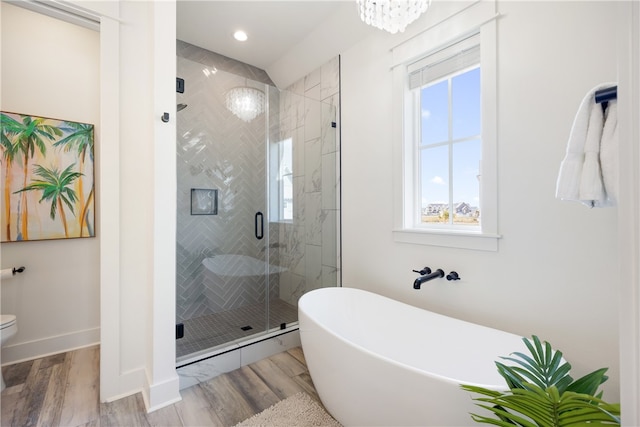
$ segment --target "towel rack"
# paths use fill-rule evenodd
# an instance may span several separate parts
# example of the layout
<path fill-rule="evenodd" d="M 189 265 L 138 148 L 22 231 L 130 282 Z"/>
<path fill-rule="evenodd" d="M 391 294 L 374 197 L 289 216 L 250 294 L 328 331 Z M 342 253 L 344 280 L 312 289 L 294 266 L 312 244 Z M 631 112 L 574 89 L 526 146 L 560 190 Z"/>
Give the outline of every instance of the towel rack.
<path fill-rule="evenodd" d="M 617 86 L 612 86 L 614 87 L 604 88 L 606 89 L 601 89 L 595 92 L 595 102 L 597 103 L 601 103 L 616 99 L 617 99 Z"/>
<path fill-rule="evenodd" d="M 602 89 L 595 91 L 595 102 L 601 104 L 602 110 L 604 114 L 608 106 L 609 101 L 617 99 L 617 86 L 613 86 L 611 87 Z"/>

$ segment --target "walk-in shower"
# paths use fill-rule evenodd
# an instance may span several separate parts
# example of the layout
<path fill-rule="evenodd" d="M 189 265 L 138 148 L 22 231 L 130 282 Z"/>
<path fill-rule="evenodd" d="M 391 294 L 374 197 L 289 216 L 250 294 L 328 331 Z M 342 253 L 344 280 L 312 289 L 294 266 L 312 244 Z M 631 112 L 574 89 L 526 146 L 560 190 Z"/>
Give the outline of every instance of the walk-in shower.
<path fill-rule="evenodd" d="M 294 91 L 279 91 L 265 74 L 257 76 L 253 68 L 224 57 L 224 67 L 220 65 L 220 56 L 184 43 L 178 42 L 177 74 L 184 80 L 184 93 L 177 93 L 180 112 L 177 121 L 177 323 L 184 325 L 184 335 L 176 344 L 178 362 L 214 352 L 218 349 L 281 330 L 288 330 L 297 325 L 297 301 L 307 290 L 338 285 L 338 220 L 339 216 L 338 177 L 339 150 L 336 127 L 337 60 L 326 67 L 335 67 L 335 72 L 327 72 L 323 87 L 318 69 L 316 82 L 307 78 L 294 85 Z M 231 111 L 229 103 L 230 92 L 239 88 L 239 94 L 258 94 L 256 99 L 240 100 L 247 103 L 262 102 L 257 112 L 245 114 Z"/>

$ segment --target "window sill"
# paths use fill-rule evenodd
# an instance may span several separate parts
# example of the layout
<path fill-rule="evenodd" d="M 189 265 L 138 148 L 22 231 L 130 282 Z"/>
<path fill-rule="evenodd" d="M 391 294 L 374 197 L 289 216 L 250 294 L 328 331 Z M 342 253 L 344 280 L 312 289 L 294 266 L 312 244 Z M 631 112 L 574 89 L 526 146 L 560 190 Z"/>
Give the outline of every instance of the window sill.
<path fill-rule="evenodd" d="M 393 233 L 395 242 L 444 247 L 497 252 L 498 248 L 498 241 L 501 237 L 500 235 L 477 232 L 473 232 L 453 230 L 432 230 L 410 229 L 393 230 Z"/>

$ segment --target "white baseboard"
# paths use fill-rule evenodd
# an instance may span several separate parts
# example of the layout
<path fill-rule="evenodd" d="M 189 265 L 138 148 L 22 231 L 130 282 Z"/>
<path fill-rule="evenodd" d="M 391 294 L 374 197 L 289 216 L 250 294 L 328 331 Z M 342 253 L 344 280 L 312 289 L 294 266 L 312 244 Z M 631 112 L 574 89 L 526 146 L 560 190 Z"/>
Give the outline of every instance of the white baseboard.
<path fill-rule="evenodd" d="M 114 376 L 115 380 L 110 383 L 116 388 L 109 390 L 103 390 L 102 387 L 105 381 L 101 381 L 100 400 L 103 403 L 108 403 L 139 393 L 144 395 L 145 377 L 145 373 L 143 367 L 126 371 Z"/>
<path fill-rule="evenodd" d="M 142 394 L 147 412 L 149 413 L 164 407 L 178 402 L 182 399 L 179 390 L 179 377 L 175 373 L 172 377 L 164 381 L 153 384 L 150 384 L 148 376 L 147 374 L 145 384 Z"/>
<path fill-rule="evenodd" d="M 69 351 L 98 344 L 100 343 L 100 327 L 70 333 L 26 342 L 9 344 L 3 347 L 1 357 L 2 366 L 35 359 L 51 355 Z"/>

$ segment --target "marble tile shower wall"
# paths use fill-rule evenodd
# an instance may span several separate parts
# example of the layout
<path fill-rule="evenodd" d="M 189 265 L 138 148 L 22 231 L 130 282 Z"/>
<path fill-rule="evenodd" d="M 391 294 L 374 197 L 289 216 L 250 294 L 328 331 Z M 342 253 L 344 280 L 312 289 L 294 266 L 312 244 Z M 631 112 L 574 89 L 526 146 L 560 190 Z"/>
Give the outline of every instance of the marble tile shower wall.
<path fill-rule="evenodd" d="M 335 286 L 339 283 L 339 179 L 339 104 L 339 56 L 319 68 L 298 81 L 281 93 L 279 135 L 271 135 L 271 139 L 291 137 L 293 141 L 293 174 L 294 210 L 292 223 L 277 223 L 279 245 L 277 257 L 288 270 L 280 275 L 280 298 L 296 306 L 299 297 L 307 291 L 322 287 Z M 337 128 L 332 127 L 332 122 L 336 122 Z"/>
<path fill-rule="evenodd" d="M 189 106 L 179 113 L 177 143 L 178 196 L 177 271 L 177 317 L 180 321 L 265 300 L 265 278 L 251 278 L 252 283 L 247 284 L 247 277 L 221 279 L 201 265 L 204 258 L 223 253 L 239 253 L 262 259 L 265 255 L 262 242 L 254 238 L 253 215 L 265 206 L 264 182 L 266 162 L 264 142 L 265 114 L 244 125 L 224 108 L 224 95 L 230 88 L 246 84 L 260 86 L 258 82 L 270 85 L 269 96 L 269 141 L 276 142 L 290 137 L 293 141 L 294 168 L 294 220 L 290 222 L 272 222 L 269 226 L 269 262 L 288 268 L 285 273 L 269 275 L 270 297 L 277 296 L 293 305 L 305 291 L 325 286 L 336 286 L 339 279 L 338 227 L 339 215 L 338 192 L 339 130 L 331 127 L 332 120 L 337 122 L 339 101 L 339 59 L 336 58 L 283 91 L 278 91 L 264 71 L 178 40 L 178 76 L 186 80 L 185 94 L 178 94 L 178 102 Z M 219 191 L 219 214 L 212 216 L 190 215 L 190 188 L 213 188 Z"/>

